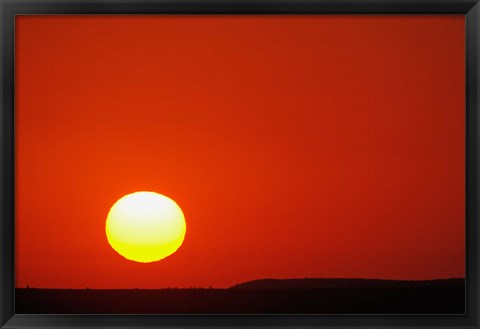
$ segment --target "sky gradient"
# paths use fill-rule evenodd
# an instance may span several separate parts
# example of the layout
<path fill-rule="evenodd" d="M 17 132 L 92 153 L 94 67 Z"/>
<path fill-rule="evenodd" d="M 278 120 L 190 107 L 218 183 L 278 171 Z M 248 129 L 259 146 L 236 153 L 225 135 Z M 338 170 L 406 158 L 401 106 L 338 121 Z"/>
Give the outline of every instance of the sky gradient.
<path fill-rule="evenodd" d="M 428 279 L 464 276 L 465 258 L 465 139 L 464 17 L 460 15 L 368 16 L 318 16 L 16 16 L 16 287 L 99 288 L 225 287 L 260 278 L 347 277 L 401 279 Z M 125 260 L 110 247 L 105 236 L 105 220 L 111 206 L 123 195 L 137 191 L 155 191 L 176 200 L 186 216 L 187 232 L 184 243 L 176 253 L 157 263 L 141 264 Z"/>

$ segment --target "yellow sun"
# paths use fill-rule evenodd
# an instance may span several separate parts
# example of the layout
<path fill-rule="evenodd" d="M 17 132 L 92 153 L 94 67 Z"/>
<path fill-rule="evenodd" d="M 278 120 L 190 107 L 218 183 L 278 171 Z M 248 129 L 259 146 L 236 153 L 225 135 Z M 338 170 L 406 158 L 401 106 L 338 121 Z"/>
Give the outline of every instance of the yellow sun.
<path fill-rule="evenodd" d="M 106 219 L 106 233 L 108 241 L 112 248 L 128 260 L 146 263 L 160 260 L 174 253 L 181 245 L 185 237 L 186 227 L 185 219 L 181 208 L 170 198 L 154 192 L 136 192 L 122 197 L 111 208 Z"/>

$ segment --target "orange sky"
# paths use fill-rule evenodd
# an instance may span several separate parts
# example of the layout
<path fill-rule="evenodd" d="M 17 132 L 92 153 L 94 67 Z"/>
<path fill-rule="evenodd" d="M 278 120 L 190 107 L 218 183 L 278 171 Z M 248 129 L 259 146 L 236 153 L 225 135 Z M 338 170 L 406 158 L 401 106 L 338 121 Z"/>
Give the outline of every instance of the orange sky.
<path fill-rule="evenodd" d="M 299 277 L 346 277 L 423 279 L 464 276 L 464 157 L 464 79 L 464 15 L 422 16 L 326 16 L 16 16 L 16 286 L 90 288 L 226 287 L 251 279 Z M 107 243 L 104 224 L 111 205 L 123 195 L 142 190 L 159 192 L 172 198 L 183 208 L 187 223 L 187 237 L 178 252 L 158 263 L 144 264 L 124 260 Z"/>

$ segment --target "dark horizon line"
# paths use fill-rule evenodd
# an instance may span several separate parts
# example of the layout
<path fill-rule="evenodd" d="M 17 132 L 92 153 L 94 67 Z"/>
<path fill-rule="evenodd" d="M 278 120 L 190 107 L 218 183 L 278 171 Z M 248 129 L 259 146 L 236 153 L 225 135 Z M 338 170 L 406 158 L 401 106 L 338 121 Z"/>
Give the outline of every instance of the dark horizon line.
<path fill-rule="evenodd" d="M 220 288 L 212 286 L 207 286 L 175 287 L 151 288 L 93 288 L 89 287 L 81 288 L 65 288 L 39 287 L 27 285 L 22 287 L 15 287 L 15 289 L 26 289 L 49 290 L 192 290 L 196 289 L 201 290 L 201 289 L 210 290 L 228 290 L 236 286 L 251 282 L 268 281 L 304 280 L 337 280 L 341 281 L 354 280 L 377 281 L 390 282 L 430 282 L 434 281 L 457 280 L 466 280 L 466 277 L 453 277 L 430 279 L 390 279 L 368 278 L 350 277 L 346 278 L 334 277 L 305 277 L 301 278 L 269 278 L 255 279 L 234 284 L 225 288 Z"/>

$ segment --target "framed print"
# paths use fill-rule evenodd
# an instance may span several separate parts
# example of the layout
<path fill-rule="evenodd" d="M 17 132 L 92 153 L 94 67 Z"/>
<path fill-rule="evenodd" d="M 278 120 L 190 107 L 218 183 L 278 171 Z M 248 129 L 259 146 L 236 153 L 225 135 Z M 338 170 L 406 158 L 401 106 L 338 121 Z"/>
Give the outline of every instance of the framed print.
<path fill-rule="evenodd" d="M 322 1 L 261 0 L 256 2 L 214 1 L 30 1 L 0 0 L 2 21 L 1 136 L 1 328 L 45 327 L 287 327 L 478 328 L 478 86 L 478 1 Z"/>

